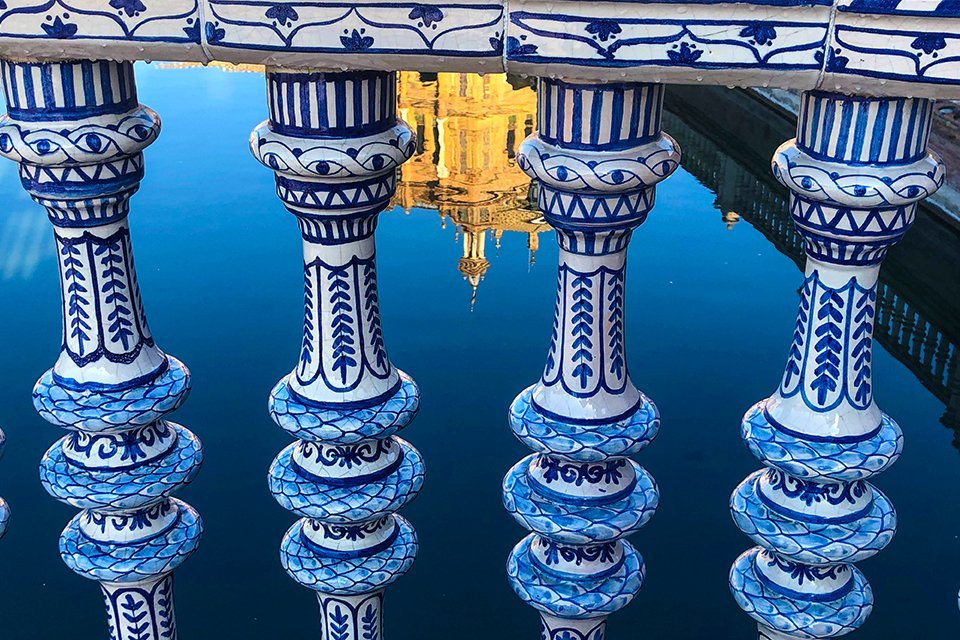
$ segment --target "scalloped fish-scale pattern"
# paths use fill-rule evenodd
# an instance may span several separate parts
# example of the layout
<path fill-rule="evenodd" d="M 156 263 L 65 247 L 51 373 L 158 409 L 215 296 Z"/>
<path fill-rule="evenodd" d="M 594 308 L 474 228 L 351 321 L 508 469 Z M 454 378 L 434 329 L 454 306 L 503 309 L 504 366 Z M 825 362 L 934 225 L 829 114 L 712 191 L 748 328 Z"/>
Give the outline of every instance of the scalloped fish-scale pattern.
<path fill-rule="evenodd" d="M 89 470 L 74 465 L 64 456 L 62 448 L 67 438 L 58 441 L 45 453 L 40 466 L 40 480 L 49 494 L 61 501 L 81 509 L 125 510 L 139 508 L 171 494 L 194 479 L 199 471 L 204 457 L 202 446 L 198 438 L 186 428 L 174 423 L 168 423 L 177 433 L 177 444 L 167 455 L 157 460 L 128 470 L 106 471 Z"/>
<path fill-rule="evenodd" d="M 550 539 L 569 544 L 585 544 L 611 541 L 637 531 L 653 516 L 659 503 L 659 495 L 656 483 L 647 471 L 632 460 L 628 460 L 636 472 L 637 484 L 632 494 L 616 502 L 603 505 L 582 505 L 564 504 L 539 496 L 527 481 L 527 468 L 538 456 L 533 454 L 523 459 L 508 472 L 503 482 L 503 499 L 505 508 L 523 526 Z"/>
<path fill-rule="evenodd" d="M 328 523 L 347 524 L 372 520 L 400 509 L 418 494 L 423 484 L 425 471 L 423 460 L 418 451 L 406 441 L 396 438 L 403 451 L 403 460 L 398 468 L 386 478 L 357 486 L 341 487 L 321 484 L 300 476 L 292 466 L 291 456 L 298 443 L 291 444 L 280 453 L 271 465 L 268 477 L 269 489 L 282 507 L 299 515 Z"/>
<path fill-rule="evenodd" d="M 733 565 L 729 578 L 731 591 L 738 604 L 749 615 L 761 624 L 793 637 L 814 640 L 823 640 L 844 635 L 860 627 L 872 611 L 873 601 L 872 590 L 861 572 L 851 565 L 854 583 L 852 591 L 839 600 L 824 602 L 799 601 L 787 598 L 769 589 L 760 582 L 755 573 L 755 559 L 761 548 L 755 547 L 742 554 Z"/>
<path fill-rule="evenodd" d="M 874 496 L 872 512 L 850 523 L 813 523 L 785 517 L 768 508 L 756 493 L 756 482 L 766 472 L 762 470 L 754 473 L 738 486 L 731 498 L 730 506 L 733 518 L 738 527 L 756 543 L 794 561 L 814 565 L 857 562 L 872 556 L 887 546 L 895 534 L 897 519 L 892 504 L 879 490 L 871 486 Z"/>
<path fill-rule="evenodd" d="M 898 425 L 887 415 L 883 414 L 880 429 L 875 436 L 867 440 L 851 443 L 810 441 L 782 432 L 769 423 L 764 414 L 765 399 L 751 407 L 745 415 L 742 424 L 742 435 L 752 453 L 764 463 L 799 478 L 841 481 L 852 481 L 866 479 L 883 471 L 899 458 L 903 445 L 903 435 Z"/>
<path fill-rule="evenodd" d="M 646 571 L 642 556 L 626 541 L 621 541 L 624 551 L 624 564 L 614 575 L 595 581 L 578 581 L 561 579 L 538 570 L 529 558 L 530 546 L 537 534 L 530 534 L 518 543 L 509 556 L 507 570 L 510 581 L 515 591 L 524 602 L 543 612 L 567 619 L 585 619 L 615 612 L 627 605 L 638 593 L 645 579 Z"/>
<path fill-rule="evenodd" d="M 384 588 L 406 573 L 412 565 L 418 550 L 418 539 L 410 523 L 398 515 L 394 515 L 399 531 L 397 538 L 389 548 L 373 555 L 350 559 L 324 557 L 320 556 L 304 544 L 301 539 L 304 520 L 300 520 L 291 527 L 283 538 L 280 551 L 281 563 L 289 575 L 301 585 L 323 593 L 339 595 L 352 595 L 368 593 Z"/>
<path fill-rule="evenodd" d="M 511 405 L 509 416 L 511 427 L 518 439 L 532 449 L 546 453 L 553 453 L 573 460 L 585 462 L 600 462 L 612 457 L 633 455 L 643 449 L 655 439 L 661 426 L 659 412 L 654 403 L 642 394 L 638 410 L 627 419 L 586 430 L 582 426 L 551 419 L 537 412 L 531 401 L 532 392 L 536 385 L 532 385 L 519 395 Z"/>
<path fill-rule="evenodd" d="M 370 438 L 380 439 L 390 436 L 406 426 L 414 419 L 419 409 L 419 390 L 413 379 L 398 369 L 401 381 L 400 387 L 394 395 L 377 406 L 360 409 L 319 409 L 305 404 L 291 395 L 286 377 L 280 381 L 271 393 L 269 410 L 272 419 L 283 429 L 298 439 L 333 444 L 351 444 Z"/>
<path fill-rule="evenodd" d="M 165 533 L 139 543 L 111 544 L 96 542 L 85 536 L 79 528 L 83 512 L 79 514 L 70 521 L 60 538 L 60 551 L 65 562 L 73 571 L 87 578 L 99 581 L 126 582 L 137 582 L 166 574 L 178 567 L 198 546 L 203 527 L 199 514 L 193 507 L 177 499 L 171 499 L 180 511 L 178 523 Z"/>
<path fill-rule="evenodd" d="M 73 390 L 58 384 L 54 378 L 52 369 L 47 371 L 38 381 L 33 392 L 34 405 L 39 414 L 47 421 L 61 427 L 93 432 L 120 431 L 152 423 L 178 408 L 185 401 L 190 389 L 190 374 L 186 366 L 174 357 L 167 355 L 168 367 L 162 374 L 149 383 L 121 391 Z"/>

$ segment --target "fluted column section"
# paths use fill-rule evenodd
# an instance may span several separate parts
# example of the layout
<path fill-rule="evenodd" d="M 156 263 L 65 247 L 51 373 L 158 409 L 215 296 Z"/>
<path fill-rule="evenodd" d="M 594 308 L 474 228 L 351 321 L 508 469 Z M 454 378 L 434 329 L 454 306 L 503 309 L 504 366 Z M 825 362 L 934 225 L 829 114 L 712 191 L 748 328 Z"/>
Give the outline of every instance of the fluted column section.
<path fill-rule="evenodd" d="M 415 152 L 415 137 L 409 126 L 396 117 L 396 75 L 383 72 L 331 73 L 267 69 L 267 89 L 270 117 L 251 134 L 251 149 L 259 161 L 276 172 L 277 193 L 287 209 L 297 217 L 303 241 L 305 295 L 302 340 L 296 368 L 276 385 L 270 397 L 270 414 L 276 423 L 298 439 L 278 455 L 269 471 L 269 488 L 282 506 L 302 517 L 287 533 L 281 544 L 281 562 L 291 578 L 318 593 L 324 638 L 332 640 L 380 640 L 382 590 L 410 569 L 418 549 L 413 527 L 395 512 L 417 495 L 423 483 L 423 461 L 417 450 L 394 434 L 413 419 L 419 407 L 419 391 L 411 378 L 391 364 L 386 352 L 380 324 L 374 235 L 378 214 L 387 207 L 396 188 L 397 168 Z"/>
<path fill-rule="evenodd" d="M 643 526 L 653 514 L 660 498 L 653 478 L 629 456 L 643 449 L 656 435 L 661 421 L 655 405 L 630 381 L 625 352 L 624 317 L 626 250 L 633 230 L 643 223 L 654 203 L 654 186 L 678 167 L 679 147 L 660 130 L 663 86 L 650 84 L 579 84 L 541 78 L 538 94 L 538 133 L 523 141 L 518 156 L 518 166 L 539 183 L 538 207 L 556 231 L 560 247 L 556 311 L 547 361 L 541 381 L 522 392 L 510 407 L 510 422 L 515 435 L 535 452 L 510 469 L 503 484 L 504 505 L 520 524 L 532 531 L 509 555 L 508 576 L 517 595 L 541 612 L 544 640 L 602 640 L 607 616 L 628 604 L 640 589 L 645 573 L 643 559 L 625 538 Z"/>
<path fill-rule="evenodd" d="M 935 192 L 943 182 L 943 167 L 938 157 L 926 150 L 933 102 L 921 99 L 865 98 L 813 92 L 803 94 L 796 138 L 779 148 L 772 163 L 775 175 L 791 192 L 791 215 L 804 240 L 807 260 L 798 316 L 782 382 L 772 396 L 750 408 L 743 420 L 742 433 L 750 449 L 767 467 L 751 475 L 733 492 L 731 507 L 736 525 L 759 545 L 743 554 L 731 569 L 730 584 L 738 604 L 759 623 L 761 639 L 832 638 L 859 629 L 872 609 L 873 595 L 865 576 L 852 564 L 880 552 L 895 534 L 896 514 L 888 498 L 867 480 L 894 464 L 902 449 L 902 432 L 895 422 L 878 408 L 873 396 L 873 339 L 879 269 L 888 249 L 901 239 L 915 218 L 917 202 Z"/>
<path fill-rule="evenodd" d="M 45 208 L 54 228 L 63 306 L 63 335 L 60 356 L 34 387 L 34 404 L 42 417 L 70 432 L 48 450 L 41 463 L 41 481 L 51 496 L 83 510 L 68 524 L 59 542 L 65 564 L 82 576 L 100 582 L 106 599 L 111 638 L 118 640 L 175 639 L 171 573 L 197 547 L 203 526 L 195 509 L 169 495 L 193 479 L 202 461 L 201 444 L 190 431 L 163 418 L 182 404 L 190 389 L 190 375 L 183 363 L 161 352 L 148 328 L 135 272 L 128 221 L 129 203 L 143 176 L 143 149 L 155 140 L 161 125 L 155 112 L 138 104 L 132 63 L 81 61 L 38 64 L 4 61 L 1 74 L 9 113 L 0 120 L 0 154 L 19 163 L 21 182 L 34 200 Z"/>

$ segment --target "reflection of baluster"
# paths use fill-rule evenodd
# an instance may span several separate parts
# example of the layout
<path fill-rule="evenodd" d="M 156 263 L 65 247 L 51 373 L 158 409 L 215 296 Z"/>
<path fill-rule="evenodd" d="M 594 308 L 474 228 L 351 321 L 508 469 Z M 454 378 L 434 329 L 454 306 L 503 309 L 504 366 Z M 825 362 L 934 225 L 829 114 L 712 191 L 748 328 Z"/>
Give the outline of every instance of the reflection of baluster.
<path fill-rule="evenodd" d="M 624 341 L 624 309 L 626 250 L 632 231 L 644 221 L 654 202 L 654 186 L 676 169 L 680 153 L 674 141 L 660 131 L 663 86 L 638 84 L 583 85 L 542 79 L 539 92 L 539 133 L 523 141 L 517 164 L 539 183 L 538 205 L 547 221 L 557 229 L 560 251 L 559 280 L 552 342 L 541 381 L 520 394 L 510 409 L 511 426 L 520 440 L 538 452 L 517 464 L 504 479 L 504 505 L 520 523 L 533 532 L 512 551 L 507 569 L 516 593 L 542 613 L 545 640 L 598 640 L 603 637 L 606 616 L 626 605 L 639 591 L 645 572 L 640 554 L 622 538 L 638 530 L 652 515 L 660 499 L 653 478 L 629 457 L 647 445 L 660 429 L 657 408 L 632 384 L 627 369 Z"/>
<path fill-rule="evenodd" d="M 200 518 L 192 507 L 168 496 L 195 477 L 202 460 L 201 444 L 189 430 L 162 418 L 181 404 L 189 392 L 190 374 L 182 363 L 164 354 L 156 345 L 147 325 L 136 277 L 127 217 L 130 197 L 136 192 L 143 174 L 142 150 L 155 140 L 161 126 L 156 113 L 138 104 L 132 62 L 2 63 L 8 114 L 0 123 L 0 154 L 19 162 L 22 183 L 33 199 L 45 207 L 54 228 L 59 262 L 63 308 L 63 347 L 55 366 L 40 378 L 34 390 L 34 405 L 45 419 L 71 431 L 44 455 L 40 478 L 50 495 L 83 510 L 63 531 L 59 544 L 64 561 L 78 574 L 102 583 L 112 639 L 175 638 L 171 573 L 197 546 L 201 532 Z"/>
<path fill-rule="evenodd" d="M 942 163 L 926 149 L 933 103 L 920 99 L 869 99 L 808 92 L 803 98 L 797 137 L 777 150 L 773 163 L 775 176 L 791 190 L 791 215 L 805 243 L 807 262 L 793 342 L 779 390 L 747 411 L 742 429 L 749 448 L 768 468 L 752 475 L 739 486 L 730 500 L 735 523 L 760 546 L 743 554 L 733 566 L 729 580 L 736 600 L 759 624 L 761 638 L 831 638 L 860 628 L 872 608 L 873 594 L 863 574 L 851 564 L 879 552 L 893 536 L 897 520 L 892 505 L 868 480 L 898 459 L 903 441 L 899 427 L 875 405 L 872 390 L 872 344 L 877 301 L 877 276 L 887 249 L 901 239 L 914 219 L 918 201 L 934 192 L 943 182 Z"/>
<path fill-rule="evenodd" d="M 283 507 L 302 516 L 282 539 L 281 558 L 285 569 L 297 582 L 318 592 L 324 637 L 339 640 L 372 640 L 380 637 L 382 590 L 411 567 L 418 546 L 411 524 L 394 513 L 418 494 L 423 481 L 423 461 L 414 447 L 393 435 L 413 419 L 420 403 L 416 383 L 388 361 L 381 332 L 376 274 L 374 233 L 378 214 L 388 205 L 396 187 L 396 169 L 416 151 L 415 137 L 409 126 L 396 118 L 396 74 L 379 72 L 329 73 L 267 70 L 269 118 L 252 133 L 251 148 L 258 160 L 275 171 L 278 196 L 298 219 L 303 240 L 305 297 L 303 341 L 297 366 L 271 393 L 270 410 L 275 422 L 299 439 L 280 453 L 269 470 L 270 489 Z"/>
<path fill-rule="evenodd" d="M 10 516 L 10 511 L 6 502 L 0 497 L 0 538 L 2 538 L 6 531 Z M 5 437 L 2 431 L 0 431 L 0 457 L 2 457 L 5 443 Z"/>

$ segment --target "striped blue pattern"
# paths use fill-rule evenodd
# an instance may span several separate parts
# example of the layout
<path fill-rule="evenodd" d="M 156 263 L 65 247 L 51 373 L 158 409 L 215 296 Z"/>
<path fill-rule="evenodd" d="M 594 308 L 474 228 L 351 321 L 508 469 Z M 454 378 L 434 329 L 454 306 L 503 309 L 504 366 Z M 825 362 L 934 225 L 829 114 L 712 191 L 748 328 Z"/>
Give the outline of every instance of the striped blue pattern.
<path fill-rule="evenodd" d="M 933 104 L 931 100 L 906 98 L 861 98 L 818 92 L 808 92 L 803 94 L 798 127 L 797 146 L 815 158 L 852 164 L 892 164 L 913 162 L 925 157 L 931 121 Z"/>
<path fill-rule="evenodd" d="M 20 121 L 51 121 L 74 120 L 110 114 L 124 113 L 138 106 L 133 66 L 132 62 L 89 61 L 30 63 L 2 61 L 0 69 L 9 115 Z"/>
<path fill-rule="evenodd" d="M 663 85 L 631 83 L 599 84 L 580 84 L 551 79 L 542 79 L 538 91 L 539 136 L 548 143 L 566 148 L 598 151 L 625 149 L 657 139 L 660 135 L 663 92 Z"/>
<path fill-rule="evenodd" d="M 80 228 L 97 227 L 112 223 L 125 218 L 129 212 L 129 200 L 135 188 L 116 196 L 65 201 L 34 197 L 35 201 L 46 208 L 49 218 L 54 226 L 66 228 Z"/>
<path fill-rule="evenodd" d="M 378 217 L 367 210 L 359 214 L 333 217 L 327 216 L 315 217 L 298 212 L 297 219 L 303 238 L 312 243 L 323 245 L 341 245 L 347 242 L 354 242 L 372 236 L 376 229 Z"/>
<path fill-rule="evenodd" d="M 918 15 L 948 17 L 960 17 L 960 2 L 955 0 L 908 0 L 846 0 L 837 7 L 841 11 L 857 12 L 869 14 L 904 15 Z"/>
<path fill-rule="evenodd" d="M 270 71 L 267 75 L 268 102 L 272 129 L 280 134 L 316 137 L 357 137 L 379 133 L 388 129 L 396 123 L 396 74 L 392 72 L 297 73 Z"/>

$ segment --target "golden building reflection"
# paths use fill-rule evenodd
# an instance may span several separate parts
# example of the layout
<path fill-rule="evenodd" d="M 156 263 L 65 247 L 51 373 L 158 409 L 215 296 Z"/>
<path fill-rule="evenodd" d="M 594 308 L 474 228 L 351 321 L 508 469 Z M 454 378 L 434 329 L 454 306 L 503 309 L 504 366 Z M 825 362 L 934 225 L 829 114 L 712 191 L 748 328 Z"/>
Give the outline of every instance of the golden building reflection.
<path fill-rule="evenodd" d="M 458 269 L 472 288 L 471 307 L 475 304 L 477 288 L 491 265 L 485 250 L 490 237 L 498 248 L 504 232 L 526 233 L 531 264 L 539 243 L 538 234 L 550 228 L 530 203 L 530 181 L 515 165 L 516 146 L 533 131 L 536 109 L 536 93 L 530 82 L 502 74 L 475 75 L 471 74 L 401 72 L 398 87 L 400 115 L 417 131 L 418 145 L 416 155 L 402 166 L 402 178 L 395 201 L 408 212 L 415 208 L 437 210 L 445 227 L 448 219 L 458 228 L 454 238 L 463 243 L 462 257 L 458 260 Z"/>
<path fill-rule="evenodd" d="M 402 175 L 394 202 L 408 213 L 414 210 L 436 210 L 445 229 L 449 220 L 455 228 L 454 240 L 463 244 L 457 267 L 472 289 L 471 308 L 475 305 L 477 289 L 491 265 L 486 252 L 488 238 L 498 247 L 504 232 L 525 233 L 531 265 L 539 244 L 538 235 L 550 229 L 532 203 L 530 180 L 516 167 L 515 156 L 517 145 L 535 128 L 536 92 L 531 81 L 504 74 L 473 74 L 401 72 L 398 85 L 399 114 L 417 131 L 418 145 L 415 156 L 402 166 Z M 235 65 L 213 62 L 209 66 L 228 72 L 264 72 L 261 65 Z M 161 68 L 183 68 L 200 66 L 196 63 L 161 63 Z"/>

